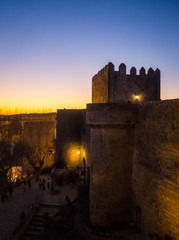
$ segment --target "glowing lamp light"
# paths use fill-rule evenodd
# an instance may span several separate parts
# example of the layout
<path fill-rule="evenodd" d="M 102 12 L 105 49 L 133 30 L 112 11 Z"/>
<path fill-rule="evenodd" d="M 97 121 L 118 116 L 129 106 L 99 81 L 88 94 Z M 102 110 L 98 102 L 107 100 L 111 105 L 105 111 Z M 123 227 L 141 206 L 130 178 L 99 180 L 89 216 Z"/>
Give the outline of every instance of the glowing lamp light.
<path fill-rule="evenodd" d="M 78 150 L 77 152 L 78 156 L 80 153 Z"/>
<path fill-rule="evenodd" d="M 136 100 L 139 100 L 139 96 L 137 94 L 135 97 Z"/>

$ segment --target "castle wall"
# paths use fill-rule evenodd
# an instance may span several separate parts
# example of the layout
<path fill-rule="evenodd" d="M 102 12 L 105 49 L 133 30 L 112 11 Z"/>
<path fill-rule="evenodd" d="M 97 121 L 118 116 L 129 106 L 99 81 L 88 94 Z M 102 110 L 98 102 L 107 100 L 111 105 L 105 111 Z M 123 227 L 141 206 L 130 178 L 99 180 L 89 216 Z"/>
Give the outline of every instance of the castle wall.
<path fill-rule="evenodd" d="M 44 161 L 43 168 L 47 167 L 51 167 L 54 163 L 55 148 L 56 128 L 56 113 L 50 113 L 48 114 L 25 114 L 13 115 L 1 117 L 0 122 L 0 140 L 4 140 L 8 142 L 13 146 L 16 142 L 22 141 L 32 147 L 37 154 L 42 158 L 45 157 Z M 23 165 L 28 165 L 24 159 Z M 53 154 L 48 154 L 50 150 Z"/>
<path fill-rule="evenodd" d="M 65 109 L 63 110 L 58 110 L 57 113 L 57 126 L 56 147 L 57 164 L 60 168 L 61 167 L 65 166 L 69 168 L 74 168 L 78 166 L 82 166 L 83 161 L 83 157 L 85 157 L 85 152 L 83 138 L 83 134 L 85 137 L 85 122 L 86 110 L 69 110 Z"/>
<path fill-rule="evenodd" d="M 91 129 L 90 150 L 91 173 L 90 178 L 90 217 L 93 225 L 107 226 L 111 227 L 121 223 L 130 221 L 132 216 L 131 211 L 131 185 L 132 163 L 133 154 L 134 134 L 134 130 L 135 114 L 136 108 L 130 104 L 115 104 L 110 103 L 106 104 L 87 104 L 87 111 L 86 120 Z"/>
<path fill-rule="evenodd" d="M 147 74 L 145 73 L 145 69 L 141 68 L 139 75 L 137 75 L 135 67 L 131 67 L 130 74 L 126 74 L 126 66 L 122 63 L 119 67 L 119 71 L 115 71 L 114 78 L 114 87 L 115 91 L 114 102 L 118 102 L 123 101 L 127 102 L 128 101 L 132 102 L 136 102 L 136 100 L 135 96 L 139 96 L 138 102 L 143 102 L 156 100 L 160 100 L 160 72 L 159 70 L 153 71 L 153 69 L 149 69 Z"/>
<path fill-rule="evenodd" d="M 133 218 L 136 222 L 136 212 L 138 215 L 138 225 L 139 223 L 139 217 L 141 222 L 141 229 L 148 234 L 152 234 L 159 233 L 161 237 L 167 234 L 169 235 L 174 239 L 178 240 L 179 234 L 179 99 L 177 100 L 165 101 L 149 103 L 148 104 L 139 106 L 138 124 L 136 125 L 135 156 L 133 164 L 132 176 L 133 188 Z M 141 208 L 141 215 L 138 211 L 137 208 Z"/>
<path fill-rule="evenodd" d="M 90 150 L 91 173 L 90 190 L 90 211 L 91 221 L 93 225 L 108 226 L 113 226 L 118 223 L 129 221 L 133 221 L 146 235 L 151 236 L 158 234 L 162 237 L 166 235 L 171 236 L 174 240 L 178 240 L 179 232 L 179 136 L 179 100 L 163 101 L 149 102 L 145 104 L 120 104 L 116 103 L 96 104 L 87 104 L 87 111 L 86 120 L 91 129 Z"/>

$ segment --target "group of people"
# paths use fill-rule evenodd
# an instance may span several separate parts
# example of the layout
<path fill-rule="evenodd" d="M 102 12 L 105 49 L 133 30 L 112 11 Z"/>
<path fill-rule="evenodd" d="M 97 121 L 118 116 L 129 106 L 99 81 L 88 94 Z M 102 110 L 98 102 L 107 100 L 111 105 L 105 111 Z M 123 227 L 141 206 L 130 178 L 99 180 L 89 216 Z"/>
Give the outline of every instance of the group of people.
<path fill-rule="evenodd" d="M 1 201 L 4 202 L 6 198 L 10 197 L 11 199 L 13 196 L 13 190 L 14 186 L 12 182 L 9 182 L 6 187 L 5 186 L 2 190 L 1 188 Z M 51 181 L 51 178 L 48 178 L 47 180 L 44 178 L 40 178 L 39 181 L 39 189 L 40 189 L 44 191 L 45 191 L 46 187 L 49 190 L 53 190 L 53 181 Z M 23 184 L 23 192 L 29 191 L 31 188 L 31 181 L 28 177 L 28 179 L 24 179 L 21 183 Z"/>
<path fill-rule="evenodd" d="M 50 188 L 51 186 L 52 188 L 52 183 L 50 178 L 48 178 L 47 182 L 44 178 L 40 178 L 39 181 L 39 189 L 43 190 L 44 192 L 47 186 L 48 191 Z"/>
<path fill-rule="evenodd" d="M 23 182 L 23 190 L 25 193 L 27 188 L 28 190 L 28 192 L 31 188 L 31 180 L 29 179 L 25 179 Z"/>

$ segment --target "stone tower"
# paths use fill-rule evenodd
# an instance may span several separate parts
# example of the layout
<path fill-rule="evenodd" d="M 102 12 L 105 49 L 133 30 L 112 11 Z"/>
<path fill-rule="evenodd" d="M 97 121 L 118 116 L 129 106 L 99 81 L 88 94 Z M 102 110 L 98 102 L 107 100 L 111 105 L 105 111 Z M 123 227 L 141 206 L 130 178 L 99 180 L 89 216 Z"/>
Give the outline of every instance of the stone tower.
<path fill-rule="evenodd" d="M 94 76 L 92 80 L 92 103 L 121 102 L 135 102 L 136 100 L 141 102 L 148 101 L 160 100 L 160 72 L 158 68 L 154 71 L 151 67 L 147 73 L 143 67 L 140 70 L 139 75 L 136 74 L 136 68 L 132 67 L 130 70 L 130 74 L 126 74 L 126 66 L 124 63 L 120 64 L 118 72 L 114 70 L 114 66 L 111 62 L 107 65 Z"/>
<path fill-rule="evenodd" d="M 91 177 L 90 186 L 90 214 L 92 224 L 97 225 L 110 227 L 119 224 L 132 221 L 132 208 L 131 204 L 132 194 L 132 165 L 134 157 L 135 126 L 137 117 L 137 104 L 131 104 L 146 102 L 156 100 L 160 100 L 160 72 L 157 68 L 155 72 L 151 67 L 147 74 L 142 66 L 139 75 L 136 74 L 136 69 L 132 67 L 129 74 L 126 74 L 126 66 L 122 63 L 119 67 L 119 71 L 115 71 L 113 63 L 109 63 L 105 67 L 94 76 L 92 80 L 92 104 L 87 104 L 86 122 L 90 127 L 91 131 L 90 146 Z"/>
<path fill-rule="evenodd" d="M 131 104 L 119 103 L 96 103 L 96 104 L 87 104 L 87 111 L 86 120 L 91 129 L 90 150 L 91 175 L 90 180 L 90 214 L 92 225 L 106 226 L 111 227 L 131 221 L 132 214 L 131 209 L 131 187 L 132 165 L 134 142 L 134 131 L 136 111 L 136 106 Z"/>

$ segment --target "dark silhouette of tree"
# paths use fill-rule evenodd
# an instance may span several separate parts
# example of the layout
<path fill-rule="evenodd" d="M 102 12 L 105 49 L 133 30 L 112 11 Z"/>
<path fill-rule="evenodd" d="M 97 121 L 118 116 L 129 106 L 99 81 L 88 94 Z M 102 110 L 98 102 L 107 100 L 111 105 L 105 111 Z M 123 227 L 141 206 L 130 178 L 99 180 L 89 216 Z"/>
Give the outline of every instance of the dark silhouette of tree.
<path fill-rule="evenodd" d="M 26 142 L 29 146 L 26 157 L 27 157 L 29 164 L 32 166 L 38 180 L 41 173 L 43 167 L 48 165 L 49 160 L 52 159 L 52 155 L 54 154 L 55 150 L 55 144 L 53 135 L 52 127 L 51 123 L 47 122 L 42 122 L 38 121 L 40 122 L 29 122 L 25 124 L 23 135 L 24 142 Z"/>
<path fill-rule="evenodd" d="M 36 146 L 29 146 L 26 148 L 26 152 L 25 155 L 29 163 L 32 167 L 35 173 L 37 181 L 39 178 L 41 173 L 45 160 L 53 154 L 54 154 L 54 148 L 51 146 L 41 147 L 34 145 Z"/>

